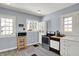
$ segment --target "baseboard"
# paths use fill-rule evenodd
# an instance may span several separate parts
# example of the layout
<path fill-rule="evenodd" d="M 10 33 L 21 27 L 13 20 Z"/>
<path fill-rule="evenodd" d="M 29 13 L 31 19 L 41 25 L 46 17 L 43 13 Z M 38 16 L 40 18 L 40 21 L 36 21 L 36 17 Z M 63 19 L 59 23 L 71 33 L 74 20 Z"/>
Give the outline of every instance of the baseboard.
<path fill-rule="evenodd" d="M 34 43 L 29 44 L 26 46 L 35 45 L 33 44 L 38 44 L 40 42 L 36 42 Z"/>
<path fill-rule="evenodd" d="M 0 50 L 0 52 L 3 52 L 12 50 L 17 48 L 18 47 L 14 47 L 12 48 L 4 49 Z"/>
<path fill-rule="evenodd" d="M 17 47 L 12 47 L 14 48 L 9 48 L 0 50 L 0 52 L 11 51 L 9 50 L 17 49 Z M 38 44 L 40 42 L 34 42 L 36 43 L 27 44 L 27 46 L 34 45 L 34 44 Z"/>

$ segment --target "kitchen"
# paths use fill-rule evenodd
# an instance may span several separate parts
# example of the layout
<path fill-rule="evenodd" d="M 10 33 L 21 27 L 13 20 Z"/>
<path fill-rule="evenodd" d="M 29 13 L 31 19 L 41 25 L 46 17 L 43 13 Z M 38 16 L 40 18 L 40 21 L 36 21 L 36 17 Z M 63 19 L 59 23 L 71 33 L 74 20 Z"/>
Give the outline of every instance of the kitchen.
<path fill-rule="evenodd" d="M 75 6 L 74 5 L 70 7 L 64 9 L 56 12 L 52 14 L 50 14 L 46 17 L 43 19 L 48 21 L 46 22 L 48 22 L 48 27 L 47 25 L 48 29 L 48 31 L 51 38 L 52 35 L 52 37 L 58 39 L 56 38 L 60 39 L 60 41 L 59 39 L 60 43 L 56 43 L 59 42 L 57 40 L 53 42 L 51 39 L 50 44 L 49 46 L 56 49 L 57 50 L 56 52 L 54 49 L 50 49 L 52 50 L 55 52 L 59 53 L 57 51 L 58 51 L 58 47 L 60 50 L 59 54 L 62 56 L 78 56 L 79 54 L 79 50 L 78 52 L 79 48 L 79 40 L 78 42 L 79 38 L 79 13 L 78 15 L 79 12 L 77 7 L 78 7 L 78 3 L 77 6 Z M 54 33 L 55 32 L 58 30 L 62 36 L 63 34 L 64 36 L 65 37 L 57 36 L 53 36 Z M 48 19 L 50 20 L 46 20 Z M 52 43 L 52 47 L 51 45 Z"/>
<path fill-rule="evenodd" d="M 28 3 L 30 4 L 24 3 L 25 4 L 18 3 L 20 4 L 15 3 L 13 4 L 8 5 L 2 4 L 0 4 L 0 18 L 1 26 L 2 26 L 0 31 L 3 36 L 1 36 L 0 41 L 1 42 L 0 45 L 0 52 L 2 52 L 16 49 L 20 52 L 23 50 L 19 50 L 20 48 L 19 49 L 20 44 L 19 46 L 19 41 L 21 38 L 22 36 L 23 41 L 20 42 L 25 42 L 21 44 L 24 45 L 22 44 L 26 44 L 23 46 L 21 46 L 26 48 L 23 52 L 24 57 L 25 56 L 29 55 L 30 56 L 34 55 L 39 56 L 46 56 L 44 55 L 53 56 L 79 56 L 79 36 L 78 38 L 79 34 L 79 4 L 77 3 L 78 4 L 72 3 L 73 4 L 65 3 L 67 4 L 63 3 L 50 3 L 52 4 L 48 3 L 45 4 L 41 3 L 34 4 Z M 36 13 L 30 14 L 33 12 L 29 12 L 29 14 L 24 11 L 28 8 L 25 9 L 25 7 L 28 7 L 29 5 L 29 8 L 34 8 L 34 7 L 36 8 L 32 10 L 35 11 L 35 9 L 37 13 L 35 14 Z M 11 27 L 11 31 L 9 28 L 9 30 L 3 29 L 5 26 L 5 28 L 7 27 Z M 9 23 L 8 26 L 1 23 L 5 23 L 5 24 Z M 19 8 L 23 8 L 23 6 L 25 6 L 24 9 L 20 9 L 19 11 Z M 48 9 L 50 13 L 46 14 Z M 40 9 L 36 6 L 40 6 L 39 5 L 41 6 Z M 53 9 L 54 8 L 54 4 L 57 8 Z M 46 8 L 47 9 L 42 9 L 45 8 L 46 6 Z M 30 11 L 33 9 L 29 9 Z M 11 25 L 9 24 L 13 24 L 13 26 Z M 41 9 L 44 11 L 39 10 Z M 9 33 L 7 34 L 6 34 L 7 32 Z M 58 9 L 57 11 L 55 10 Z M 45 11 L 46 11 L 46 12 L 42 12 Z M 46 5 L 47 6 L 48 6 L 47 8 Z M 38 10 L 36 10 L 37 8 Z M 9 32 L 10 32 L 11 32 L 10 34 Z M 24 31 L 24 35 L 23 33 Z M 6 35 L 8 35 L 9 34 L 9 36 Z M 2 53 L 1 55 L 3 55 Z M 59 6 L 61 7 L 58 7 Z M 18 8 L 15 8 L 16 7 Z M 12 19 L 9 19 L 10 18 Z M 4 20 L 6 21 L 3 21 Z M 12 35 L 11 34 L 12 33 Z"/>

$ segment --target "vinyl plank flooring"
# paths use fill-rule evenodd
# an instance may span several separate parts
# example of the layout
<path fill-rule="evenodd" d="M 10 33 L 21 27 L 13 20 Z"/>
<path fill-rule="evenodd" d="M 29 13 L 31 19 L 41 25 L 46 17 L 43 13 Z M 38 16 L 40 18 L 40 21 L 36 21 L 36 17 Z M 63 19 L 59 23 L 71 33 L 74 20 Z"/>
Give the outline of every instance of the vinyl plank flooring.
<path fill-rule="evenodd" d="M 14 50 L 13 50 L 5 52 L 1 52 L 0 55 L 1 56 L 33 56 L 31 55 L 36 54 L 38 56 L 59 56 L 59 55 L 55 53 L 45 49 L 40 45 L 38 47 L 30 46 L 25 49 L 19 50 L 20 51 Z"/>

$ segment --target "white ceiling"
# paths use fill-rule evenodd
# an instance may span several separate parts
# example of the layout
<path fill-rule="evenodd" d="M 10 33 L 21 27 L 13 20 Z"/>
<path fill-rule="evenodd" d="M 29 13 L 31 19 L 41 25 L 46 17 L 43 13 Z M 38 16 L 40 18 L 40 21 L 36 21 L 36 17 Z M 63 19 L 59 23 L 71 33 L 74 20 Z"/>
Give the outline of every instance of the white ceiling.
<path fill-rule="evenodd" d="M 4 4 L 9 6 L 12 7 L 19 9 L 17 10 L 22 9 L 19 11 L 24 11 L 22 10 L 27 11 L 28 11 L 28 13 L 40 16 L 43 16 L 57 11 L 70 6 L 75 4 L 73 3 L 13 3 L 9 4 Z M 41 10 L 39 14 L 38 11 L 38 10 Z"/>

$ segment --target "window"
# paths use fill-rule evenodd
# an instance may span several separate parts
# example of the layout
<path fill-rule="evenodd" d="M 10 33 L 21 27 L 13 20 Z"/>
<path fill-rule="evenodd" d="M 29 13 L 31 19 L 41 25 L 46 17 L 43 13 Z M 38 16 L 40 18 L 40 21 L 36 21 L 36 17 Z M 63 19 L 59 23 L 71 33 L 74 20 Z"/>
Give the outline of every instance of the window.
<path fill-rule="evenodd" d="M 72 32 L 72 17 L 65 17 L 64 20 L 64 32 Z"/>
<path fill-rule="evenodd" d="M 27 31 L 38 31 L 38 21 L 33 20 L 35 21 L 31 20 L 33 21 L 30 20 L 27 20 Z"/>
<path fill-rule="evenodd" d="M 10 36 L 15 34 L 15 30 L 13 29 L 15 29 L 14 24 L 15 20 L 14 22 L 14 18 L 4 17 L 0 17 L 0 35 L 3 36 Z"/>

